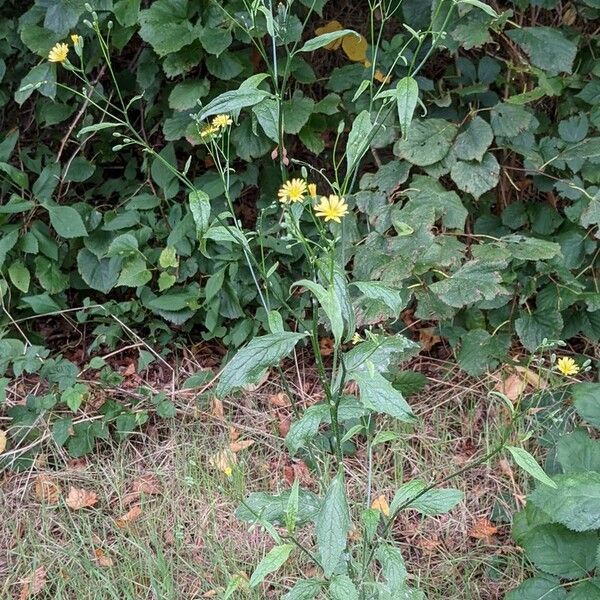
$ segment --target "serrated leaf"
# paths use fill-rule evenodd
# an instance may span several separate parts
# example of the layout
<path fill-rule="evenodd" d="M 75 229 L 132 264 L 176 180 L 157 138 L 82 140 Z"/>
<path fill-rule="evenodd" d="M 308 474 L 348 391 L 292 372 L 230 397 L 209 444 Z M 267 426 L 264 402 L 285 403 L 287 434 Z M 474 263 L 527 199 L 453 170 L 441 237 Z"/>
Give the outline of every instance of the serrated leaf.
<path fill-rule="evenodd" d="M 559 440 L 557 446 L 557 459 L 565 473 L 582 472 L 593 471 L 600 472 L 600 440 L 592 439 L 582 430 L 577 430 L 573 432 L 562 436 Z"/>
<path fill-rule="evenodd" d="M 325 418 L 328 412 L 327 406 L 321 404 L 312 406 L 305 410 L 301 418 L 293 422 L 285 439 L 285 444 L 292 456 L 296 454 L 299 449 L 306 446 L 309 441 L 315 437 L 318 432 L 319 427 Z"/>
<path fill-rule="evenodd" d="M 249 583 L 249 587 L 254 587 L 261 583 L 265 578 L 269 574 L 276 571 L 286 562 L 294 548 L 294 544 L 284 544 L 275 547 L 264 557 L 256 568 L 251 577 Z"/>
<path fill-rule="evenodd" d="M 247 89 L 241 89 L 228 91 L 216 97 L 198 113 L 198 120 L 206 119 L 208 117 L 219 114 L 236 114 L 243 108 L 254 106 L 266 98 L 271 97 L 271 93 L 258 89 L 251 88 Z"/>
<path fill-rule="evenodd" d="M 407 572 L 402 555 L 399 549 L 384 543 L 379 545 L 376 552 L 375 557 L 381 565 L 382 570 L 382 574 L 390 590 L 400 589 L 405 583 Z"/>
<path fill-rule="evenodd" d="M 501 334 L 492 335 L 484 329 L 472 329 L 461 338 L 461 347 L 457 355 L 460 367 L 471 376 L 478 376 L 484 373 L 486 370 L 495 368 L 501 360 L 505 359 L 510 345 L 510 340 L 509 336 Z"/>
<path fill-rule="evenodd" d="M 457 158 L 463 160 L 470 161 L 472 160 L 481 161 L 486 151 L 493 141 L 493 132 L 491 127 L 485 120 L 476 115 L 464 131 L 458 135 L 454 143 L 453 149 Z"/>
<path fill-rule="evenodd" d="M 211 208 L 209 196 L 204 192 L 200 190 L 195 190 L 188 195 L 188 200 L 190 208 L 196 227 L 196 234 L 198 239 L 201 240 L 206 232 L 208 231 Z"/>
<path fill-rule="evenodd" d="M 306 580 L 300 581 L 288 592 L 283 596 L 281 600 L 314 600 L 321 590 L 322 584 L 317 580 L 308 579 L 310 580 Z"/>
<path fill-rule="evenodd" d="M 157 0 L 151 4 L 149 9 L 141 11 L 139 15 L 140 30 L 139 35 L 150 44 L 159 56 L 163 56 L 176 52 L 195 40 L 195 29 L 187 17 L 188 4 L 186 0 Z"/>
<path fill-rule="evenodd" d="M 284 526 L 291 491 L 287 490 L 279 494 L 269 494 L 265 492 L 256 492 L 249 495 L 236 511 L 236 517 L 244 522 L 254 523 L 259 518 L 273 525 Z M 298 512 L 296 516 L 296 525 L 302 525 L 314 519 L 319 512 L 321 504 L 319 498 L 313 493 L 307 490 L 299 489 L 298 496 Z"/>
<path fill-rule="evenodd" d="M 569 390 L 573 396 L 575 408 L 580 417 L 593 426 L 600 429 L 600 383 L 584 382 L 586 383 L 578 383 L 570 386 Z"/>
<path fill-rule="evenodd" d="M 406 139 L 398 142 L 394 149 L 396 155 L 407 160 L 413 164 L 420 166 L 431 165 L 443 159 L 449 151 L 456 134 L 457 127 L 452 123 L 441 119 L 412 120 Z"/>
<path fill-rule="evenodd" d="M 118 280 L 121 264 L 121 259 L 117 257 L 99 259 L 91 252 L 87 248 L 83 248 L 78 254 L 77 259 L 78 270 L 83 280 L 92 288 L 106 294 L 112 289 Z"/>
<path fill-rule="evenodd" d="M 390 505 L 390 511 L 393 514 L 403 506 L 405 510 L 413 509 L 425 515 L 432 516 L 446 513 L 459 503 L 465 495 L 459 490 L 448 488 L 433 489 L 423 493 L 427 486 L 422 480 L 412 480 L 402 485 L 397 491 Z"/>
<path fill-rule="evenodd" d="M 73 207 L 67 206 L 54 205 L 46 207 L 48 212 L 52 226 L 61 237 L 69 239 L 79 237 L 86 237 L 88 234 L 82 219 L 78 212 Z"/>
<path fill-rule="evenodd" d="M 198 104 L 198 100 L 206 96 L 210 89 L 210 82 L 206 79 L 198 80 L 187 80 L 177 84 L 170 93 L 168 99 L 169 107 L 178 111 L 182 111 L 194 108 Z"/>
<path fill-rule="evenodd" d="M 394 388 L 392 384 L 382 375 L 376 370 L 366 370 L 362 371 L 349 373 L 349 379 L 353 379 L 358 385 L 360 393 L 359 398 L 362 404 L 367 408 L 374 411 L 390 415 L 401 421 L 408 422 L 414 422 L 415 418 L 412 410 L 400 392 Z"/>
<path fill-rule="evenodd" d="M 307 334 L 288 332 L 281 332 L 255 338 L 243 348 L 239 350 L 225 367 L 221 373 L 215 393 L 220 397 L 226 396 L 235 390 L 246 385 L 258 383 L 268 368 L 276 365 L 284 358 L 289 355 L 299 340 L 303 339 Z"/>
<path fill-rule="evenodd" d="M 358 590 L 350 578 L 346 575 L 336 575 L 331 580 L 328 591 L 331 600 L 358 600 L 359 598 Z"/>
<path fill-rule="evenodd" d="M 517 464 L 529 474 L 540 482 L 553 488 L 557 487 L 556 485 L 544 471 L 534 458 L 529 452 L 522 448 L 511 446 L 506 446 L 507 449 L 511 454 Z"/>
<path fill-rule="evenodd" d="M 452 179 L 456 184 L 458 188 L 472 195 L 477 199 L 486 192 L 492 189 L 498 184 L 500 171 L 499 165 L 494 155 L 486 152 L 481 161 L 458 161 L 452 166 L 450 174 Z"/>
<path fill-rule="evenodd" d="M 520 316 L 515 322 L 515 329 L 522 344 L 531 352 L 535 351 L 540 345 L 544 339 L 553 340 L 559 339 L 562 331 L 563 323 L 562 317 L 559 312 L 555 312 L 543 310 L 538 310 L 532 313 L 522 312 Z"/>
<path fill-rule="evenodd" d="M 566 600 L 566 593 L 560 584 L 560 580 L 556 578 L 546 575 L 541 575 L 537 577 L 527 579 L 514 590 L 510 592 L 505 596 L 504 600 Z"/>
<path fill-rule="evenodd" d="M 528 110 L 523 107 L 506 103 L 500 103 L 491 110 L 490 117 L 491 126 L 496 136 L 501 136 L 509 138 L 516 136 L 529 128 L 534 120 L 533 116 Z"/>
<path fill-rule="evenodd" d="M 406 300 L 399 289 L 386 285 L 379 282 L 364 282 L 356 281 L 351 284 L 359 289 L 364 296 L 372 300 L 376 300 L 384 303 L 391 310 L 393 315 L 397 317 L 406 305 Z"/>
<path fill-rule="evenodd" d="M 554 520 L 575 531 L 588 531 L 600 528 L 600 473 L 589 472 L 585 473 L 561 474 L 551 477 L 557 487 L 539 486 L 530 494 L 529 499 L 534 505 L 551 515 Z"/>
<path fill-rule="evenodd" d="M 351 521 L 346 496 L 343 474 L 340 472 L 331 483 L 328 489 L 320 511 L 315 520 L 315 533 L 319 550 L 321 564 L 326 578 L 330 578 L 339 563 L 346 548 L 348 533 L 351 527 Z"/>

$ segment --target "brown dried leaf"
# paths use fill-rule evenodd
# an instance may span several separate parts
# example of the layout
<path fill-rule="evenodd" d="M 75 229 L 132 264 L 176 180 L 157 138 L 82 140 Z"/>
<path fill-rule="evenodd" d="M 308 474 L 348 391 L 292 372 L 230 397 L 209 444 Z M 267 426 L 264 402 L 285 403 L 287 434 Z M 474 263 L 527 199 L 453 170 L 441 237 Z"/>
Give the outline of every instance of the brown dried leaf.
<path fill-rule="evenodd" d="M 423 350 L 427 352 L 431 350 L 433 346 L 441 341 L 441 338 L 435 334 L 436 329 L 432 328 L 423 328 L 419 330 L 419 342 L 421 345 Z"/>
<path fill-rule="evenodd" d="M 372 503 L 371 508 L 380 512 L 385 516 L 388 517 L 390 516 L 390 508 L 386 498 L 384 495 L 381 495 L 375 499 Z"/>
<path fill-rule="evenodd" d="M 211 414 L 216 418 L 221 420 L 224 419 L 224 409 L 222 401 L 216 398 L 214 398 L 211 403 Z"/>
<path fill-rule="evenodd" d="M 288 415 L 279 417 L 278 426 L 279 433 L 282 438 L 286 437 L 288 433 L 291 426 L 291 419 Z"/>
<path fill-rule="evenodd" d="M 101 548 L 94 548 L 94 554 L 98 564 L 101 567 L 109 567 L 113 566 L 113 562 L 112 558 L 105 553 Z"/>
<path fill-rule="evenodd" d="M 4 452 L 7 446 L 7 435 L 5 431 L 1 430 L 0 431 L 0 454 Z"/>
<path fill-rule="evenodd" d="M 279 393 L 272 395 L 268 398 L 268 402 L 272 407 L 281 408 L 287 408 L 290 404 L 289 400 L 286 394 L 280 391 Z"/>
<path fill-rule="evenodd" d="M 327 337 L 319 339 L 319 345 L 322 356 L 329 356 L 333 354 L 334 350 L 334 342 L 332 338 Z"/>
<path fill-rule="evenodd" d="M 240 451 L 248 448 L 254 444 L 254 440 L 240 440 L 242 441 L 238 441 L 232 442 L 230 444 L 230 450 L 234 453 L 236 453 Z"/>
<path fill-rule="evenodd" d="M 97 494 L 91 491 L 74 487 L 70 487 L 66 502 L 67 506 L 73 510 L 78 510 L 93 506 L 97 503 Z"/>
<path fill-rule="evenodd" d="M 495 387 L 496 391 L 500 392 L 507 396 L 513 402 L 519 398 L 525 390 L 527 386 L 527 381 L 523 379 L 517 374 L 511 374 L 506 379 L 499 381 Z"/>
<path fill-rule="evenodd" d="M 470 537 L 481 540 L 488 544 L 492 543 L 493 536 L 497 533 L 498 529 L 486 518 L 479 518 L 474 523 L 468 533 Z"/>
<path fill-rule="evenodd" d="M 58 503 L 61 492 L 60 486 L 56 479 L 47 475 L 39 474 L 36 478 L 34 485 L 34 493 L 37 501 L 53 505 Z"/>
<path fill-rule="evenodd" d="M 142 514 L 142 509 L 140 505 L 136 505 L 116 520 L 116 523 L 119 528 L 124 528 L 130 524 L 138 519 Z"/>
<path fill-rule="evenodd" d="M 132 485 L 132 491 L 153 495 L 157 495 L 162 494 L 162 486 L 157 476 L 153 474 L 148 473 L 135 480 Z"/>

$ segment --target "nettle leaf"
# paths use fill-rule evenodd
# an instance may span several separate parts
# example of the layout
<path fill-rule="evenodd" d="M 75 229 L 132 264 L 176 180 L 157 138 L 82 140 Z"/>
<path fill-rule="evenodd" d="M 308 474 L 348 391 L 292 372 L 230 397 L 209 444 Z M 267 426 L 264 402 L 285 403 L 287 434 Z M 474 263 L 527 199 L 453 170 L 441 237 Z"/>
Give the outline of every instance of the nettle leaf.
<path fill-rule="evenodd" d="M 284 544 L 272 548 L 266 556 L 262 560 L 256 568 L 251 577 L 249 583 L 249 587 L 254 587 L 260 584 L 265 578 L 269 574 L 276 571 L 286 562 L 294 548 L 294 544 Z"/>
<path fill-rule="evenodd" d="M 389 308 L 395 316 L 398 316 L 402 310 L 406 305 L 407 299 L 403 295 L 401 290 L 386 285 L 379 282 L 353 282 L 350 284 L 354 286 L 367 298 L 382 302 Z"/>
<path fill-rule="evenodd" d="M 457 158 L 462 160 L 469 161 L 475 160 L 481 161 L 488 148 L 492 143 L 494 135 L 491 127 L 485 120 L 476 115 L 464 131 L 458 135 L 454 143 L 453 149 Z"/>
<path fill-rule="evenodd" d="M 590 581 L 584 581 L 570 588 L 570 591 L 567 597 L 567 600 L 600 600 L 600 584 Z"/>
<path fill-rule="evenodd" d="M 402 136 L 406 137 L 411 124 L 418 100 L 419 90 L 418 85 L 415 79 L 411 77 L 404 77 L 397 83 L 396 90 L 396 98 L 399 121 Z"/>
<path fill-rule="evenodd" d="M 398 141 L 394 148 L 394 153 L 398 156 L 407 160 L 413 164 L 420 166 L 431 165 L 443 159 L 449 151 L 456 135 L 457 129 L 456 125 L 442 119 L 427 119 L 423 120 L 414 120 L 409 127 L 406 139 Z"/>
<path fill-rule="evenodd" d="M 159 57 L 176 52 L 194 41 L 197 35 L 194 27 L 187 17 L 188 5 L 187 0 L 157 0 L 151 4 L 150 8 L 139 13 L 140 28 L 139 33 L 140 37 L 150 44 Z"/>
<path fill-rule="evenodd" d="M 574 531 L 588 531 L 600 528 L 600 473 L 592 472 L 585 473 L 563 474 L 553 476 L 552 479 L 558 487 L 541 486 L 535 489 L 529 496 L 529 500 L 536 506 L 552 516 L 554 520 Z"/>
<path fill-rule="evenodd" d="M 529 559 L 541 570 L 552 575 L 567 579 L 584 578 L 595 566 L 595 552 L 599 542 L 599 538 L 596 532 L 578 533 L 572 531 L 561 525 L 555 524 L 547 524 L 535 528 L 520 539 L 519 545 L 523 547 Z"/>
<path fill-rule="evenodd" d="M 580 417 L 593 426 L 600 429 L 600 383 L 585 382 L 587 383 L 579 383 L 572 385 L 569 389 L 573 397 L 576 410 Z"/>
<path fill-rule="evenodd" d="M 560 584 L 560 580 L 548 575 L 541 575 L 526 580 L 514 590 L 510 592 L 505 596 L 504 600 L 566 600 L 567 596 L 565 589 Z"/>
<path fill-rule="evenodd" d="M 390 336 L 371 334 L 369 338 L 355 346 L 343 356 L 347 372 L 353 374 L 375 370 L 381 373 L 385 373 L 389 371 L 391 363 L 397 364 L 410 358 L 419 352 L 420 345 L 401 335 Z"/>
<path fill-rule="evenodd" d="M 448 278 L 430 285 L 430 290 L 448 305 L 458 308 L 472 304 L 480 300 L 492 300 L 500 295 L 504 295 L 509 292 L 500 284 L 501 278 L 500 274 L 507 264 L 503 262 L 495 262 L 485 263 L 474 260 L 466 263 Z"/>
<path fill-rule="evenodd" d="M 328 407 L 324 405 L 314 405 L 305 410 L 301 418 L 293 422 L 285 439 L 285 444 L 292 455 L 296 454 L 299 449 L 306 446 L 309 441 L 315 437 L 328 412 Z"/>
<path fill-rule="evenodd" d="M 221 373 L 216 390 L 216 394 L 221 397 L 226 396 L 235 390 L 246 385 L 258 383 L 268 368 L 277 365 L 280 361 L 291 353 L 297 342 L 304 338 L 307 334 L 288 332 L 281 332 L 255 338 L 243 348 L 237 352 Z"/>
<path fill-rule="evenodd" d="M 400 550 L 388 544 L 380 544 L 376 552 L 375 557 L 381 565 L 383 576 L 391 591 L 401 588 L 404 584 L 407 576 L 407 571 Z"/>
<path fill-rule="evenodd" d="M 600 472 L 600 440 L 591 439 L 584 430 L 577 430 L 569 434 L 563 435 L 559 440 L 557 446 L 557 458 L 565 473 L 582 472 L 593 471 Z M 597 403 L 600 404 L 600 396 Z"/>
<path fill-rule="evenodd" d="M 542 260 L 547 260 L 561 255 L 561 249 L 560 244 L 553 242 L 532 237 L 515 234 L 501 238 L 502 242 L 507 243 L 511 255 L 516 259 L 533 261 Z"/>
<path fill-rule="evenodd" d="M 341 559 L 347 544 L 347 536 L 351 526 L 351 520 L 345 490 L 343 473 L 339 472 L 329 486 L 320 511 L 315 520 L 315 533 L 319 550 L 321 564 L 326 578 L 330 578 Z"/>
<path fill-rule="evenodd" d="M 331 580 L 328 591 L 331 600 L 359 600 L 359 595 L 358 590 L 350 578 L 346 575 L 336 575 Z"/>
<path fill-rule="evenodd" d="M 348 377 L 357 382 L 360 393 L 360 401 L 367 408 L 377 412 L 390 415 L 403 422 L 415 422 L 415 417 L 410 407 L 404 398 L 400 391 L 396 390 L 390 382 L 376 370 L 357 371 L 349 372 Z"/>
<path fill-rule="evenodd" d="M 300 581 L 287 593 L 283 596 L 281 600 L 313 600 L 320 593 L 322 586 L 321 582 L 313 579 Z"/>
<path fill-rule="evenodd" d="M 543 470 L 536 460 L 529 452 L 522 448 L 511 446 L 506 446 L 507 449 L 511 454 L 516 463 L 524 470 L 538 481 L 553 488 L 557 487 L 550 477 Z"/>
<path fill-rule="evenodd" d="M 507 35 L 521 47 L 529 57 L 532 64 L 552 74 L 556 75 L 562 72 L 571 73 L 577 49 L 576 43 L 567 39 L 560 29 L 548 27 L 537 26 L 508 30 Z"/>
<path fill-rule="evenodd" d="M 465 372 L 472 376 L 478 376 L 482 374 L 487 370 L 496 368 L 501 360 L 505 359 L 510 345 L 510 336 L 503 334 L 499 334 L 493 335 L 483 329 L 472 329 L 461 338 L 461 348 L 457 355 L 460 366 Z"/>
<path fill-rule="evenodd" d="M 560 338 L 563 326 L 563 320 L 561 314 L 556 311 L 538 310 L 532 313 L 522 311 L 520 317 L 515 320 L 515 329 L 521 342 L 529 351 L 533 352 L 540 346 L 544 339 L 555 340 Z"/>
<path fill-rule="evenodd" d="M 448 512 L 458 504 L 464 497 L 463 492 L 452 488 L 446 488 L 432 489 L 423 493 L 427 486 L 422 480 L 413 480 L 402 485 L 397 491 L 390 505 L 390 511 L 393 514 L 403 506 L 405 510 L 415 510 L 427 516 L 432 516 L 444 514 Z"/>
<path fill-rule="evenodd" d="M 458 161 L 451 167 L 451 178 L 456 184 L 458 188 L 472 195 L 477 199 L 486 192 L 492 189 L 498 184 L 500 171 L 499 165 L 494 155 L 486 152 L 481 161 Z"/>
<path fill-rule="evenodd" d="M 52 226 L 61 237 L 69 239 L 79 237 L 86 237 L 88 233 L 81 217 L 77 211 L 73 207 L 69 206 L 52 205 L 46 207 L 49 215 Z"/>
<path fill-rule="evenodd" d="M 286 521 L 286 516 L 291 490 L 287 490 L 279 494 L 272 495 L 265 492 L 256 492 L 249 495 L 243 504 L 239 506 L 236 512 L 236 518 L 249 523 L 254 523 L 259 519 L 274 525 L 284 525 Z M 307 490 L 299 489 L 298 496 L 298 511 L 296 515 L 296 525 L 302 525 L 314 519 L 320 510 L 321 504 L 319 498 L 313 493 Z"/>

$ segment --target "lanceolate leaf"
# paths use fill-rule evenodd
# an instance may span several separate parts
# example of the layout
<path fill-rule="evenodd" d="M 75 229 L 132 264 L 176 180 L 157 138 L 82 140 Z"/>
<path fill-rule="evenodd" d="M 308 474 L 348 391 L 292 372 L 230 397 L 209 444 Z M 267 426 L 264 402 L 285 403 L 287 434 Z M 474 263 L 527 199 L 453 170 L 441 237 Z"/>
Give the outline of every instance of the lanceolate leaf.
<path fill-rule="evenodd" d="M 255 338 L 237 353 L 222 371 L 216 390 L 217 395 L 222 397 L 243 386 L 258 383 L 268 368 L 276 365 L 284 358 L 289 355 L 298 341 L 304 338 L 307 334 L 288 332 L 282 332 Z"/>
<path fill-rule="evenodd" d="M 259 89 L 242 89 L 225 92 L 213 100 L 200 111 L 197 116 L 197 120 L 202 120 L 214 115 L 221 114 L 236 114 L 243 108 L 252 106 L 271 96 L 269 92 Z"/>
<path fill-rule="evenodd" d="M 351 526 L 350 516 L 346 496 L 343 473 L 339 472 L 331 484 L 327 492 L 321 509 L 315 521 L 315 530 L 321 563 L 323 567 L 325 577 L 330 578 L 337 566 L 347 545 L 347 536 Z"/>
<path fill-rule="evenodd" d="M 522 448 L 511 446 L 506 446 L 517 464 L 533 477 L 542 483 L 553 488 L 557 487 L 556 483 L 547 475 L 531 454 Z"/>
<path fill-rule="evenodd" d="M 307 41 L 300 49 L 299 52 L 312 52 L 348 35 L 353 35 L 357 37 L 361 37 L 358 33 L 350 29 L 341 29 L 341 30 L 325 33 Z"/>
<path fill-rule="evenodd" d="M 346 158 L 348 173 L 356 168 L 360 160 L 367 150 L 369 146 L 369 137 L 373 128 L 369 112 L 365 110 L 358 114 L 354 121 L 348 137 L 346 149 Z"/>
<path fill-rule="evenodd" d="M 406 137 L 409 128 L 414 114 L 418 99 L 419 90 L 418 85 L 415 79 L 411 77 L 405 77 L 398 82 L 396 90 L 397 97 L 396 97 L 399 121 L 402 136 Z"/>
<path fill-rule="evenodd" d="M 267 554 L 259 564 L 252 575 L 249 583 L 250 587 L 254 587 L 261 583 L 267 575 L 279 569 L 286 561 L 294 548 L 294 544 L 284 544 L 275 547 Z"/>

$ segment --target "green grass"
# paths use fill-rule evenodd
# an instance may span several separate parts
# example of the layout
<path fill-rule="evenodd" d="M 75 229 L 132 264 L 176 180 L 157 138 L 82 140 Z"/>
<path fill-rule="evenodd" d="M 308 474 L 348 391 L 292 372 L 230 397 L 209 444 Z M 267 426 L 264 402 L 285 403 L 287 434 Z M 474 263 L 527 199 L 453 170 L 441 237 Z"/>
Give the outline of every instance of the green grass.
<path fill-rule="evenodd" d="M 0 587 L 0 598 L 18 598 L 22 585 L 40 565 L 46 569 L 46 584 L 36 598 L 63 600 L 145 599 L 172 600 L 219 597 L 236 573 L 248 575 L 271 546 L 270 538 L 258 528 L 249 528 L 235 518 L 236 496 L 255 490 L 277 490 L 286 487 L 282 471 L 291 464 L 280 440 L 273 437 L 274 428 L 266 410 L 258 410 L 268 394 L 262 390 L 251 397 L 252 409 L 233 409 L 226 417 L 248 439 L 256 439 L 254 445 L 242 451 L 235 477 L 230 480 L 212 466 L 209 459 L 228 444 L 228 422 L 178 420 L 151 430 L 127 443 L 106 447 L 80 464 L 74 464 L 58 450 L 46 449 L 46 466 L 37 470 L 57 478 L 63 492 L 56 506 L 43 505 L 34 495 L 35 472 L 11 475 L 0 489 L 0 558 Z M 482 465 L 458 478 L 452 485 L 464 490 L 467 500 L 445 517 L 423 519 L 411 512 L 403 513 L 394 529 L 394 538 L 402 549 L 413 585 L 419 585 L 431 600 L 498 600 L 524 577 L 522 558 L 510 541 L 508 525 L 501 527 L 490 544 L 471 538 L 469 531 L 477 518 L 491 518 L 498 497 L 506 498 L 505 510 L 514 510 L 514 498 L 522 494 L 525 485 L 516 472 L 507 474 L 495 463 Z M 427 391 L 410 401 L 423 419 L 412 433 L 399 427 L 400 438 L 374 453 L 373 494 L 391 496 L 399 483 L 414 477 L 436 480 L 497 444 L 502 414 L 487 398 L 484 384 L 455 385 L 441 380 L 430 385 Z M 259 590 L 237 590 L 232 597 L 241 599 L 280 598 L 300 574 L 311 574 L 310 567 L 299 557 Z M 134 480 L 150 472 L 161 481 L 162 493 L 142 496 L 140 518 L 123 529 L 115 521 L 131 507 L 122 505 Z M 364 507 L 365 460 L 360 444 L 355 458 L 349 461 L 349 482 L 355 515 Z M 64 505 L 69 486 L 94 490 L 99 502 L 92 508 L 74 511 Z M 102 567 L 95 555 L 99 548 L 113 563 Z"/>

